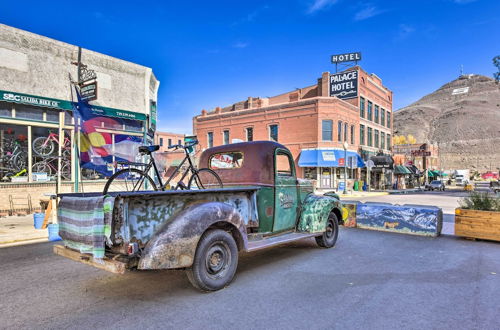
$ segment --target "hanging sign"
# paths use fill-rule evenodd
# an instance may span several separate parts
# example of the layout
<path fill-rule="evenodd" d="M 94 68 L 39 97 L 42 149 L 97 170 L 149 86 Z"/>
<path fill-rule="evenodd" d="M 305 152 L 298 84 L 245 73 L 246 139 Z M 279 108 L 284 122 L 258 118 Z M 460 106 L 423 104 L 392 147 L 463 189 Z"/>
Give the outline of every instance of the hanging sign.
<path fill-rule="evenodd" d="M 336 96 L 340 99 L 345 99 L 354 98 L 358 96 L 358 71 L 354 70 L 341 73 L 333 74 L 330 75 L 330 97 Z"/>
<path fill-rule="evenodd" d="M 361 60 L 361 52 L 355 52 L 353 53 L 349 53 L 333 55 L 331 57 L 331 61 L 332 63 L 349 62 L 354 61 L 356 62 Z"/>
<path fill-rule="evenodd" d="M 81 97 L 83 101 L 92 101 L 97 99 L 97 81 L 94 81 L 94 82 L 86 84 L 81 84 L 80 89 Z"/>

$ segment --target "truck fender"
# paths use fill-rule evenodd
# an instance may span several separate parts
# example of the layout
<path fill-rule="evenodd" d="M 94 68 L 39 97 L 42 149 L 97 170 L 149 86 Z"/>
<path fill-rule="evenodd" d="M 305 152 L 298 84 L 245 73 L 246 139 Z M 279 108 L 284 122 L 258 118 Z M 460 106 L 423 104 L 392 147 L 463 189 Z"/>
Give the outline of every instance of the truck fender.
<path fill-rule="evenodd" d="M 236 236 L 236 242 L 240 248 L 246 248 L 248 242 L 244 222 L 241 216 L 233 206 L 220 202 L 209 202 L 200 204 L 192 205 L 181 212 L 168 222 L 149 240 L 144 249 L 138 263 L 138 269 L 165 269 L 184 268 L 191 267 L 193 262 L 197 246 L 200 239 L 203 234 L 208 228 L 212 227 L 228 229 L 232 229 L 233 236 Z"/>
<path fill-rule="evenodd" d="M 302 209 L 297 228 L 299 232 L 316 233 L 321 233 L 325 231 L 326 226 L 329 214 L 333 211 L 337 216 L 338 220 L 342 221 L 341 212 L 342 208 L 340 200 L 334 196 L 330 196 L 326 195 L 320 196 L 313 194 L 309 194 L 304 201 L 302 205 Z"/>

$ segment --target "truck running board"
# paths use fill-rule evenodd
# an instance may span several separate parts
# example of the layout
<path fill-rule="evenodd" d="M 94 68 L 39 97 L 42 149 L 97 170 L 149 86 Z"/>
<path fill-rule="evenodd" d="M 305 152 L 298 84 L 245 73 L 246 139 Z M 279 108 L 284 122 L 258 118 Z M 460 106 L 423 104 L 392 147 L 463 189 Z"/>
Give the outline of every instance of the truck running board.
<path fill-rule="evenodd" d="M 281 235 L 263 239 L 261 240 L 249 241 L 248 244 L 247 252 L 251 252 L 283 244 L 311 237 L 319 236 L 323 233 L 287 233 Z"/>

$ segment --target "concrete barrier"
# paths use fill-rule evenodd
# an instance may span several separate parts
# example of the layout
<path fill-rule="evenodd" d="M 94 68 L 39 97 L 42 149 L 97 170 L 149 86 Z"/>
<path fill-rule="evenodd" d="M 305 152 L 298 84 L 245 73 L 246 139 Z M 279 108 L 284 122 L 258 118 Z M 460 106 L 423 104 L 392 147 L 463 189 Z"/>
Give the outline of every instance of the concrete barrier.
<path fill-rule="evenodd" d="M 402 205 L 383 203 L 368 202 L 364 203 L 358 202 L 345 202 L 343 208 L 355 208 L 355 226 L 359 228 L 395 232 L 414 235 L 431 236 L 435 237 L 441 234 L 443 214 L 441 209 L 433 206 L 415 205 L 408 204 Z"/>

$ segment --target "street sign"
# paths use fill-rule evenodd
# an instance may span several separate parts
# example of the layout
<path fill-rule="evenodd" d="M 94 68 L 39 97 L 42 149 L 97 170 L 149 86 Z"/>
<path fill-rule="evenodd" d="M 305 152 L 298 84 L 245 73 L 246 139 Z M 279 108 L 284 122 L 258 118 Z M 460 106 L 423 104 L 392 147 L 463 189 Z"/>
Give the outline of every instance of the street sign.
<path fill-rule="evenodd" d="M 414 156 L 421 157 L 425 157 L 423 156 L 427 157 L 431 156 L 431 152 L 429 151 L 419 150 L 415 150 L 411 152 L 411 155 Z"/>
<path fill-rule="evenodd" d="M 81 97 L 83 101 L 92 101 L 97 99 L 97 81 L 94 81 L 94 82 L 86 84 L 81 85 L 80 87 L 80 91 Z"/>
<path fill-rule="evenodd" d="M 338 162 L 340 167 L 341 165 L 342 167 L 345 166 L 345 159 L 343 158 L 339 158 L 339 162 Z"/>
<path fill-rule="evenodd" d="M 369 160 L 365 163 L 367 168 L 370 169 L 374 167 L 375 165 L 373 161 L 371 160 Z"/>

